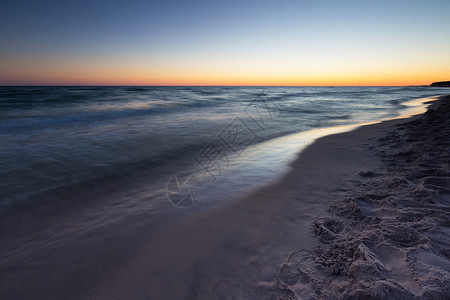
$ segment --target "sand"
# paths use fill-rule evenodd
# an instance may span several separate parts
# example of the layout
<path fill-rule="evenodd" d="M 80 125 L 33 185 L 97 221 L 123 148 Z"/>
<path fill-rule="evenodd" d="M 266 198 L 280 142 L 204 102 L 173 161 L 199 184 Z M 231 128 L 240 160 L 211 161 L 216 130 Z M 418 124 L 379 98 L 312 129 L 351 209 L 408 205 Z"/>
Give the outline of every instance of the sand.
<path fill-rule="evenodd" d="M 362 127 L 352 132 L 329 136 L 320 139 L 306 149 L 292 165 L 292 171 L 280 181 L 236 202 L 232 205 L 189 221 L 149 241 L 139 254 L 122 268 L 119 274 L 102 285 L 95 294 L 96 298 L 122 298 L 145 299 L 149 294 L 155 299 L 356 299 L 364 298 L 385 299 L 444 299 L 450 295 L 449 224 L 448 115 L 448 98 L 446 107 L 405 124 L 405 120 L 396 120 Z"/>
<path fill-rule="evenodd" d="M 103 228 L 110 238 L 99 241 L 95 232 L 90 233 L 90 239 L 76 240 L 65 248 L 54 247 L 32 262 L 32 267 L 8 260 L 8 278 L 3 277 L 0 284 L 0 299 L 448 299 L 450 295 L 450 227 L 449 115 L 449 98 L 445 98 L 441 108 L 412 119 L 399 119 L 361 127 L 353 131 L 321 138 L 305 149 L 291 165 L 291 171 L 279 181 L 211 212 L 206 212 L 151 234 L 132 224 L 137 220 L 131 219 L 116 228 Z M 26 269 L 26 277 L 19 270 Z"/>
<path fill-rule="evenodd" d="M 395 124 L 395 128 L 388 134 L 371 143 L 370 150 L 383 161 L 383 166 L 358 173 L 363 178 L 360 187 L 349 191 L 343 196 L 334 198 L 330 209 L 333 216 L 318 218 L 312 224 L 313 230 L 322 243 L 313 253 L 300 252 L 294 253 L 282 267 L 281 279 L 293 293 L 293 298 L 356 299 L 450 299 L 450 172 L 449 168 L 450 148 L 450 98 L 446 97 L 437 109 L 432 108 L 423 116 L 407 123 Z"/>

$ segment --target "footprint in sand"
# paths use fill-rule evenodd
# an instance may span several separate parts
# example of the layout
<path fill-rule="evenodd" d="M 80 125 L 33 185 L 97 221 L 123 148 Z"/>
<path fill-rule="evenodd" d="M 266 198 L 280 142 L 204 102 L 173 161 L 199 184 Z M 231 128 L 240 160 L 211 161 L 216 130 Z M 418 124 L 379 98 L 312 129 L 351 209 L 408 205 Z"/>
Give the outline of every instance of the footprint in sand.
<path fill-rule="evenodd" d="M 287 285 L 293 285 L 300 281 L 299 280 L 305 283 L 309 281 L 308 274 L 312 274 L 312 269 L 314 265 L 314 257 L 312 253 L 308 251 L 304 250 L 299 250 L 289 255 L 285 263 L 283 263 L 280 269 L 279 276 L 280 280 Z"/>
<path fill-rule="evenodd" d="M 312 225 L 314 233 L 318 236 L 320 236 L 320 241 L 325 244 L 329 243 L 336 238 L 338 234 L 342 231 L 344 226 L 341 222 L 331 218 L 320 218 L 316 220 L 315 220 Z"/>
<path fill-rule="evenodd" d="M 363 263 L 358 268 L 356 263 L 354 266 L 353 275 L 358 280 L 363 278 L 367 278 L 368 274 L 374 277 L 371 279 L 380 283 L 386 280 L 386 278 L 393 282 L 394 282 L 413 295 L 417 296 L 421 294 L 420 286 L 412 276 L 407 263 L 406 251 L 403 251 L 389 244 L 371 245 L 370 244 L 366 245 L 361 243 L 358 248 L 360 255 L 364 256 Z"/>

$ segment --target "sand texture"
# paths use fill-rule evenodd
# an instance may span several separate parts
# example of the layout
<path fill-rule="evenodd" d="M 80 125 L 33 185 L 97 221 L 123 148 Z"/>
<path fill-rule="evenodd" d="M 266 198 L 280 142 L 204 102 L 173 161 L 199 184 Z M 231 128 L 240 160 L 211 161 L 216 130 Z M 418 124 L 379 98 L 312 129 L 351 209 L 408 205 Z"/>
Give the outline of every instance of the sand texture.
<path fill-rule="evenodd" d="M 361 185 L 339 197 L 335 198 L 330 207 L 331 216 L 315 219 L 312 224 L 312 229 L 321 243 L 313 252 L 300 251 L 292 254 L 281 269 L 280 278 L 292 292 L 291 298 L 314 299 L 450 299 L 450 173 L 449 167 L 450 149 L 450 98 L 447 97 L 436 107 L 430 109 L 422 116 L 406 123 L 396 125 L 394 130 L 385 136 L 373 141 L 368 149 L 383 160 L 383 167 L 360 172 Z"/>

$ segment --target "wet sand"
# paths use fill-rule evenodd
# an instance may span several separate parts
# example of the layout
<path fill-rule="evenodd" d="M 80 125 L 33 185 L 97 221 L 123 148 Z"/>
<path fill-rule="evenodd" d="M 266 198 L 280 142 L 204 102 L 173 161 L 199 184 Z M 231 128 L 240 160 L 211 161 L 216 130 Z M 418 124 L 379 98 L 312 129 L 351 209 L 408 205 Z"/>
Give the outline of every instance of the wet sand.
<path fill-rule="evenodd" d="M 320 139 L 306 149 L 292 165 L 292 171 L 280 181 L 236 202 L 232 205 L 192 220 L 148 241 L 138 254 L 122 267 L 114 277 L 104 282 L 94 294 L 96 298 L 125 298 L 144 299 L 150 295 L 156 299 L 210 299 L 215 298 L 224 299 L 319 298 L 339 298 L 344 295 L 359 297 L 367 296 L 396 298 L 445 295 L 448 277 L 448 263 L 418 270 L 408 266 L 408 255 L 428 258 L 436 264 L 448 260 L 442 253 L 418 249 L 424 242 L 412 241 L 403 247 L 405 227 L 409 228 L 413 224 L 389 225 L 391 219 L 397 219 L 400 224 L 416 216 L 406 208 L 378 212 L 385 203 L 350 202 L 349 195 L 368 193 L 376 199 L 383 197 L 378 191 L 364 192 L 378 181 L 384 181 L 392 176 L 380 149 L 394 130 L 401 130 L 402 119 L 362 127 L 352 132 L 329 136 Z M 415 282 L 424 275 L 413 277 L 406 274 L 423 271 L 436 272 L 430 282 Z M 388 232 L 377 241 L 371 236 L 373 223 L 377 227 Z M 405 191 L 392 189 L 391 201 L 395 202 Z M 339 257 L 347 251 L 353 251 L 349 258 Z M 429 218 L 437 217 L 435 212 Z"/>
<path fill-rule="evenodd" d="M 322 137 L 304 150 L 292 164 L 291 171 L 280 180 L 226 206 L 170 226 L 162 227 L 159 232 L 150 234 L 143 226 L 135 227 L 129 224 L 141 223 L 145 216 L 137 216 L 113 228 L 104 228 L 102 234 L 92 233 L 89 239 L 76 240 L 65 248 L 51 249 L 42 254 L 42 260 L 27 260 L 28 277 L 20 277 L 17 266 L 3 271 L 0 293 L 2 299 L 284 299 L 357 299 L 362 298 L 387 299 L 444 299 L 450 295 L 449 226 L 449 110 L 447 97 L 444 108 L 412 119 L 399 119 L 361 127 L 354 131 Z"/>
<path fill-rule="evenodd" d="M 354 131 L 322 138 L 306 149 L 292 165 L 293 170 L 279 182 L 238 201 L 233 205 L 193 220 L 149 241 L 139 254 L 123 267 L 116 276 L 102 285 L 94 295 L 100 298 L 125 298 L 144 299 L 150 295 L 156 299 L 281 299 L 345 298 L 410 299 L 443 299 L 449 296 L 450 277 L 448 213 L 450 180 L 448 167 L 449 143 L 448 97 L 446 106 L 408 123 L 401 119 L 362 127 Z"/>

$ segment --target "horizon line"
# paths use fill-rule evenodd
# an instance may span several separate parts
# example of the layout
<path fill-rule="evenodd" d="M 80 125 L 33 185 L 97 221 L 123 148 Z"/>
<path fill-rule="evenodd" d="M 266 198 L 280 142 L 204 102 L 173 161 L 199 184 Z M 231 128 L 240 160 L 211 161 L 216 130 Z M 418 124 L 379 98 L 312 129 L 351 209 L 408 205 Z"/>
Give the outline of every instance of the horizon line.
<path fill-rule="evenodd" d="M 4 85 L 0 84 L 0 87 L 76 87 L 74 86 L 83 87 L 427 87 L 431 84 L 422 84 L 400 85 L 141 85 L 111 84 L 6 84 Z"/>

